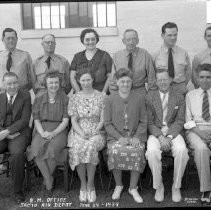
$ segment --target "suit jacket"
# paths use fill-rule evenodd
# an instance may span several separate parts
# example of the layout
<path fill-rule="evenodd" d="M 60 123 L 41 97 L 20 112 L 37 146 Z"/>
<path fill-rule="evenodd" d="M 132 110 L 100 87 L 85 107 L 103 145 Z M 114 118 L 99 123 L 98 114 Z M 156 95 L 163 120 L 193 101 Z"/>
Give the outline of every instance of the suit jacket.
<path fill-rule="evenodd" d="M 28 91 L 20 90 L 19 90 L 17 95 L 13 103 L 13 116 L 12 118 L 13 122 L 11 126 L 7 127 L 7 128 L 10 132 L 10 134 L 23 131 L 24 129 L 29 127 L 29 122 L 31 115 L 31 99 L 30 95 Z M 7 105 L 7 97 L 6 93 L 1 93 L 0 96 L 0 130 L 4 130 L 5 128 L 3 127 L 5 119 L 6 119 Z"/>
<path fill-rule="evenodd" d="M 169 92 L 168 105 L 168 109 L 166 118 L 168 129 L 167 135 L 171 135 L 175 138 L 177 135 L 183 131 L 183 127 L 185 122 L 185 101 L 184 96 L 177 93 L 170 89 Z M 161 131 L 163 119 L 163 113 L 162 104 L 159 92 L 159 90 L 149 91 L 146 97 L 146 102 L 148 118 L 148 130 L 150 134 L 155 136 L 156 137 L 157 137 L 163 133 Z"/>

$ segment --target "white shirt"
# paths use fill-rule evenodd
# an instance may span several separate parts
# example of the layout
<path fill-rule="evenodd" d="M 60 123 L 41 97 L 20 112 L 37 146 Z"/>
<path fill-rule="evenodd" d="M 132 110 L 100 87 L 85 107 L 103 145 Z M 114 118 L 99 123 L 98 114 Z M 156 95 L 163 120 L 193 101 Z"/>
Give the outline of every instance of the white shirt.
<path fill-rule="evenodd" d="M 169 96 L 169 92 L 165 93 L 160 92 L 159 90 L 160 97 L 161 99 L 161 103 L 163 107 L 163 100 L 164 94 L 166 95 L 166 100 L 168 101 Z M 165 114 L 163 109 L 163 125 L 166 126 L 167 124 L 165 120 L 166 115 L 165 117 L 164 114 Z M 167 112 L 166 113 L 167 115 Z"/>
<path fill-rule="evenodd" d="M 211 126 L 211 118 L 207 123 L 202 117 L 202 107 L 204 92 L 203 94 L 204 90 L 201 88 L 197 88 L 199 89 L 195 89 L 187 93 L 186 98 L 186 121 L 185 126 L 184 124 L 185 129 L 191 129 L 197 126 L 197 125 L 210 126 Z M 209 103 L 209 109 L 211 115 L 211 88 L 207 90 Z"/>
<path fill-rule="evenodd" d="M 17 95 L 17 93 L 13 96 L 12 103 L 13 104 L 15 99 Z M 10 95 L 7 93 L 6 93 L 8 101 L 10 100 Z"/>

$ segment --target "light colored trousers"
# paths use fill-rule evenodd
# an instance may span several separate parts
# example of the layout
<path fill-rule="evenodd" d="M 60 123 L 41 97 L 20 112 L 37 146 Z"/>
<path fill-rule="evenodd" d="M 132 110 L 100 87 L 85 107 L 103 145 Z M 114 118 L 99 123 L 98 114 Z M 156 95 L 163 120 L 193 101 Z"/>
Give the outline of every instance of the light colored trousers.
<path fill-rule="evenodd" d="M 210 158 L 211 152 L 210 150 L 200 137 L 198 135 L 191 131 L 189 131 L 186 133 L 187 139 L 190 143 L 190 147 L 194 149 L 194 158 L 197 168 L 200 184 L 200 192 L 211 191 L 211 185 L 210 166 Z"/>
<path fill-rule="evenodd" d="M 161 153 L 162 155 L 161 146 L 159 140 L 155 136 L 151 135 L 150 135 L 148 139 L 147 144 L 146 158 L 148 161 L 149 166 L 151 170 L 153 178 L 153 188 L 157 190 L 160 186 L 162 182 L 162 166 L 161 157 L 162 159 Z M 173 184 L 175 188 L 181 188 L 181 183 L 184 172 L 189 158 L 188 153 L 185 142 L 182 136 L 178 135 L 177 137 L 172 140 L 172 147 L 171 149 L 172 155 L 174 159 L 174 171 Z"/>

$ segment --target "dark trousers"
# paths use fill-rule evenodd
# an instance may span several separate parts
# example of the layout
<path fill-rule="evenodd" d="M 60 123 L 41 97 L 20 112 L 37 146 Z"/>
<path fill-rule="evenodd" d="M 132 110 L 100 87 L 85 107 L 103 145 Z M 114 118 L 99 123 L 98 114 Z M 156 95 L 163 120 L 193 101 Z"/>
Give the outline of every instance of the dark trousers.
<path fill-rule="evenodd" d="M 6 152 L 4 151 L 9 151 L 10 155 L 10 161 L 12 173 L 12 177 L 14 181 L 14 192 L 19 192 L 21 191 L 23 187 L 24 175 L 25 155 L 24 153 L 27 147 L 31 142 L 31 131 L 29 127 L 22 131 L 20 135 L 14 139 L 5 139 L 1 141 L 0 142 L 0 154 Z"/>

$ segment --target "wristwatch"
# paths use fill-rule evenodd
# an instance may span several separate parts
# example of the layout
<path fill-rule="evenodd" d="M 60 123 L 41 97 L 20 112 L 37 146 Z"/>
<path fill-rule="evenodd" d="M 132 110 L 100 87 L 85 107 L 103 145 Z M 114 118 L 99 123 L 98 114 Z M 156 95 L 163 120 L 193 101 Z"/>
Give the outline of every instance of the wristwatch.
<path fill-rule="evenodd" d="M 173 140 L 173 136 L 171 135 L 167 135 L 167 137 L 171 139 L 172 140 Z"/>

